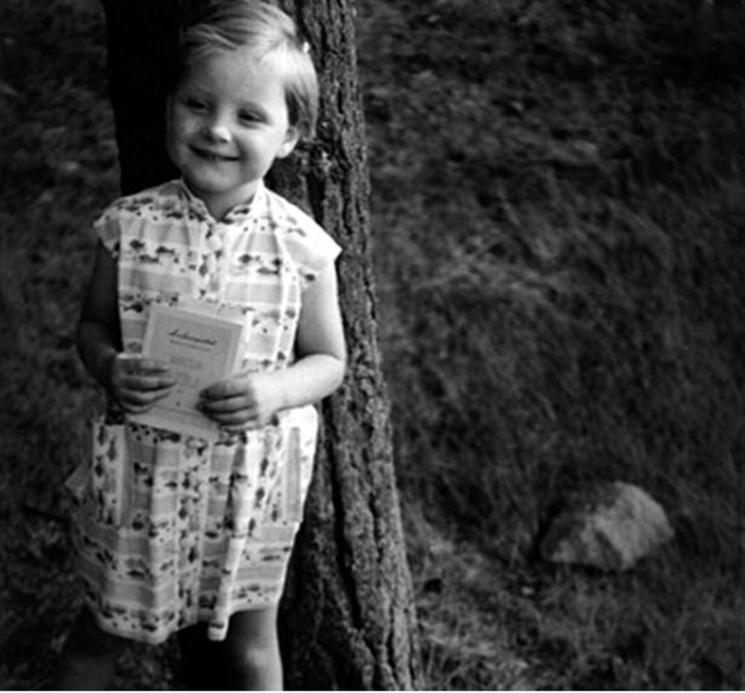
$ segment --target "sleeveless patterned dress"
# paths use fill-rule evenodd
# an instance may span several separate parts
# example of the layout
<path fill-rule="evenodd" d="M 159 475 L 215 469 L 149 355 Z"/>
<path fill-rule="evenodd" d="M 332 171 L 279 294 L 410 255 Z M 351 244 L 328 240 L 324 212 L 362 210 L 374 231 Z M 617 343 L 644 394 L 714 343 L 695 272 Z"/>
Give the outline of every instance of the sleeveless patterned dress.
<path fill-rule="evenodd" d="M 319 422 L 313 405 L 282 411 L 270 426 L 239 434 L 221 433 L 216 443 L 127 421 L 111 402 L 92 424 L 92 453 L 66 482 L 72 497 L 73 536 L 86 603 L 104 631 L 148 643 L 161 643 L 177 630 L 200 621 L 207 622 L 210 639 L 224 640 L 231 613 L 275 604 L 281 596 L 287 566 L 311 477 Z M 94 224 L 100 240 L 117 261 L 120 321 L 125 352 L 140 353 L 150 306 L 155 304 L 182 305 L 187 301 L 210 305 L 215 312 L 237 311 L 247 328 L 241 348 L 240 373 L 273 371 L 291 365 L 303 290 L 321 269 L 334 261 L 341 249 L 310 217 L 262 185 L 249 205 L 236 206 L 218 223 L 181 180 L 173 182 L 115 201 Z"/>

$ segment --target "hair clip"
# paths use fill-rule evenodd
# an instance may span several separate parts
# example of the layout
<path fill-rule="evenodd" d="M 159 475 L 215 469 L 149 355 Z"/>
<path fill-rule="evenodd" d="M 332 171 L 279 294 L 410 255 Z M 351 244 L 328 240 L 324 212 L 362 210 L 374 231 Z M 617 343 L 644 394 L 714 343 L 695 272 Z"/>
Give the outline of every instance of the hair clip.
<path fill-rule="evenodd" d="M 301 48 L 302 52 L 306 54 L 309 54 L 311 49 L 310 45 L 308 41 L 303 41 Z"/>

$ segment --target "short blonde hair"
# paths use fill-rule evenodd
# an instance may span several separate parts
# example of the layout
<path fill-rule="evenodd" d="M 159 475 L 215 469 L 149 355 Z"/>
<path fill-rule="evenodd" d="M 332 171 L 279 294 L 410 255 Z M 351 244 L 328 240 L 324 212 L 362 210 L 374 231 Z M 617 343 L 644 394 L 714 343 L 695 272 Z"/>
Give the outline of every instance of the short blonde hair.
<path fill-rule="evenodd" d="M 295 22 L 282 10 L 263 0 L 198 0 L 192 3 L 180 33 L 178 58 L 172 86 L 175 89 L 189 67 L 202 58 L 216 51 L 249 50 L 259 61 L 270 60 L 280 67 L 285 76 L 285 91 L 290 125 L 297 129 L 301 137 L 313 136 L 318 113 L 318 80 L 310 54 L 309 44 L 300 37 Z"/>

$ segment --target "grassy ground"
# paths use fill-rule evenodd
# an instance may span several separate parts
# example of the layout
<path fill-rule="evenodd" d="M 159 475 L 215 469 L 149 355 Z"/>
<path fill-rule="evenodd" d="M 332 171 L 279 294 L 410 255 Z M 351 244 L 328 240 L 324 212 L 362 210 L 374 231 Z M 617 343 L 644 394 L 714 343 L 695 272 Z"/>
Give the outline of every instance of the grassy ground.
<path fill-rule="evenodd" d="M 368 120 L 382 345 L 393 400 L 397 457 L 428 684 L 431 688 L 730 689 L 745 688 L 740 520 L 745 364 L 745 272 L 742 101 L 745 12 L 734 0 L 579 4 L 554 0 L 361 1 L 359 6 L 360 52 Z M 85 229 L 97 210 L 117 193 L 114 132 L 105 93 L 100 18 L 94 2 L 54 0 L 39 5 L 9 0 L 0 6 L 0 308 L 3 320 L 0 426 L 0 555 L 6 556 L 0 578 L 0 688 L 36 688 L 46 684 L 76 599 L 59 508 L 61 482 L 74 463 L 75 435 L 90 390 L 73 352 L 72 335 L 91 240 Z M 576 484 L 599 479 L 632 481 L 644 487 L 666 506 L 676 530 L 676 541 L 631 572 L 613 576 L 547 566 L 536 559 L 535 544 L 555 502 Z M 119 684 L 133 689 L 174 686 L 167 650 L 137 651 L 124 663 Z"/>
<path fill-rule="evenodd" d="M 408 507 L 426 508 L 418 518 L 409 512 L 412 557 L 434 686 L 542 685 L 563 688 L 681 688 L 742 686 L 743 618 L 739 592 L 741 468 L 742 464 L 744 303 L 742 74 L 745 16 L 736 3 L 593 3 L 592 8 L 559 1 L 363 3 L 361 49 L 370 133 L 376 254 L 382 305 L 382 337 L 394 407 L 399 475 Z M 666 506 L 678 534 L 673 546 L 630 574 L 616 577 L 553 570 L 533 560 L 535 544 L 552 506 L 568 488 L 596 479 L 631 481 L 647 489 Z M 426 550 L 434 525 L 450 549 Z"/>

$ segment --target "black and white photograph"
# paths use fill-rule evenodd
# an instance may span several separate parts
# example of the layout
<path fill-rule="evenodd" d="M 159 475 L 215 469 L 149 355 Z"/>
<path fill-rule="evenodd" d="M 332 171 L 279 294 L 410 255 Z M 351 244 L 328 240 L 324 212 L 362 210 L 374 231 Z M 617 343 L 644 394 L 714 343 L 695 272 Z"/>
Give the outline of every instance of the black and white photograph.
<path fill-rule="evenodd" d="M 745 2 L 739 0 L 69 0 L 0 0 L 0 690 L 744 690 L 745 677 Z"/>

